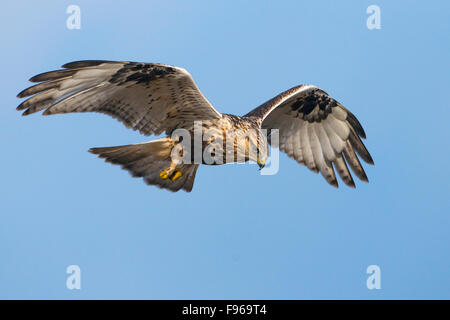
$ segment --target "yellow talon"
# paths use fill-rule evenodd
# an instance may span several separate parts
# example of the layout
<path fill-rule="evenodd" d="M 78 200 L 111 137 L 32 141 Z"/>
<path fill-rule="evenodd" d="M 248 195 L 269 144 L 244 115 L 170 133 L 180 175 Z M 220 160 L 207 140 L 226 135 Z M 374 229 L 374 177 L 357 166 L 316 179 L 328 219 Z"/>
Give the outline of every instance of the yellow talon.
<path fill-rule="evenodd" d="M 168 177 L 168 174 L 166 170 L 163 170 L 160 174 L 160 178 L 164 179 L 164 180 L 168 179 L 169 175 Z"/>
<path fill-rule="evenodd" d="M 181 176 L 182 178 L 182 174 L 180 170 L 178 169 L 176 169 L 175 172 L 171 178 L 172 181 L 174 181 L 180 178 Z"/>

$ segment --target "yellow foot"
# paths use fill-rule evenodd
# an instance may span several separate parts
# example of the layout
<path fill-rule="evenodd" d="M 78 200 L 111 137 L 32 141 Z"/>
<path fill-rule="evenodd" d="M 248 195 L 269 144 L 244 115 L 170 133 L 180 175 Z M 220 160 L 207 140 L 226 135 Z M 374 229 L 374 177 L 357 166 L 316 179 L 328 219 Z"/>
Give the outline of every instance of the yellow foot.
<path fill-rule="evenodd" d="M 160 178 L 164 179 L 164 180 L 168 179 L 169 176 L 167 170 L 168 169 L 164 170 L 160 173 Z"/>
<path fill-rule="evenodd" d="M 170 167 L 168 168 L 167 168 L 160 173 L 160 178 L 165 180 L 169 178 L 173 181 L 174 181 L 182 177 L 182 172 L 177 168 Z"/>
<path fill-rule="evenodd" d="M 179 169 L 175 169 L 175 171 L 171 178 L 172 181 L 174 181 L 180 178 L 181 176 L 182 178 L 182 173 Z"/>

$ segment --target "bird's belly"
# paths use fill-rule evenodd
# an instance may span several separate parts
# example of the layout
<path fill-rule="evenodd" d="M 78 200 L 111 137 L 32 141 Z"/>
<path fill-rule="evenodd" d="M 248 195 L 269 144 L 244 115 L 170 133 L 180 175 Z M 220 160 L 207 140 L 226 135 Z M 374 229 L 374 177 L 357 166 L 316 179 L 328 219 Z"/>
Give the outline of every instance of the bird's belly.
<path fill-rule="evenodd" d="M 210 165 L 219 165 L 229 163 L 249 161 L 249 152 L 250 141 L 256 141 L 256 135 L 260 131 L 244 129 L 234 126 L 227 120 L 220 119 L 216 121 L 204 121 L 200 124 L 189 129 L 189 135 L 182 139 L 184 159 L 190 159 L 191 163 Z"/>

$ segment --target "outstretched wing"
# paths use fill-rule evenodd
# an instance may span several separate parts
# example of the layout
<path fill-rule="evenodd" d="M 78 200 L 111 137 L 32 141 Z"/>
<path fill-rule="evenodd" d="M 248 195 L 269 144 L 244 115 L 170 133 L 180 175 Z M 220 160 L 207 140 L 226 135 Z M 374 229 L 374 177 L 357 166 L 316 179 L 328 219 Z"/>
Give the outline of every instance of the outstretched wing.
<path fill-rule="evenodd" d="M 74 112 L 98 112 L 107 114 L 124 123 L 126 127 L 137 130 L 146 135 L 158 135 L 165 131 L 169 134 L 176 128 L 181 128 L 191 125 L 194 120 L 218 119 L 222 115 L 218 113 L 203 95 L 188 72 L 181 68 L 161 64 L 91 60 L 68 63 L 62 66 L 62 70 L 51 71 L 34 76 L 29 81 L 39 83 L 18 93 L 19 98 L 32 96 L 20 104 L 16 109 L 25 111 L 23 115 L 31 114 L 45 109 L 43 115 Z"/>
<path fill-rule="evenodd" d="M 347 162 L 355 174 L 363 181 L 369 182 L 366 174 L 356 154 L 369 164 L 373 164 L 373 160 L 360 138 L 366 138 L 365 133 L 361 125 L 354 115 L 321 89 L 310 85 L 300 85 L 284 92 L 245 115 L 249 117 L 255 117 L 261 121 L 261 127 L 265 129 L 279 129 L 279 149 L 301 164 L 306 166 L 314 172 L 320 172 L 331 186 L 339 187 L 333 167 L 336 168 L 342 180 L 350 187 L 355 187 L 353 179 L 347 166 Z"/>

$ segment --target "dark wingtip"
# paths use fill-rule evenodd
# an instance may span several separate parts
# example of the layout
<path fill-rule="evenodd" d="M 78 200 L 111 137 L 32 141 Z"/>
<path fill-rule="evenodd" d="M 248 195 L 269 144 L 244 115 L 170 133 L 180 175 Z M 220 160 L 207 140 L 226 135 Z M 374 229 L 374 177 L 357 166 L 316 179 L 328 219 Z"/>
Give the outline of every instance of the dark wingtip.
<path fill-rule="evenodd" d="M 23 90 L 16 95 L 17 98 L 23 98 L 29 96 L 25 94 L 28 89 L 29 88 L 27 88 Z"/>
<path fill-rule="evenodd" d="M 347 120 L 361 138 L 366 139 L 366 134 L 361 124 L 354 114 L 352 114 L 349 110 L 345 109 L 347 113 Z"/>
<path fill-rule="evenodd" d="M 41 75 L 39 74 L 40 75 L 36 75 L 28 79 L 29 82 L 39 82 L 39 80 L 37 80 L 37 77 Z"/>
<path fill-rule="evenodd" d="M 365 157 L 363 159 L 365 162 L 371 165 L 374 165 L 374 161 L 372 157 L 368 151 L 367 150 L 366 148 Z"/>
<path fill-rule="evenodd" d="M 353 179 L 346 181 L 343 180 L 346 185 L 351 188 L 355 189 L 356 187 L 355 183 Z"/>
<path fill-rule="evenodd" d="M 36 75 L 29 79 L 30 82 L 35 82 L 33 83 L 39 82 L 43 82 L 53 80 L 60 79 L 64 77 L 68 77 L 73 75 L 78 71 L 76 70 L 65 69 L 61 69 L 59 70 L 55 70 L 42 73 Z"/>
<path fill-rule="evenodd" d="M 40 111 L 35 109 L 29 108 L 27 108 L 22 114 L 22 116 L 26 116 L 34 113 L 38 111 Z"/>
<path fill-rule="evenodd" d="M 334 187 L 337 188 L 339 188 L 339 185 L 337 179 L 335 179 L 331 181 L 330 180 L 329 184 Z"/>
<path fill-rule="evenodd" d="M 16 110 L 19 111 L 23 110 L 27 108 L 24 104 L 25 101 L 23 102 L 16 107 Z"/>
<path fill-rule="evenodd" d="M 360 179 L 364 182 L 369 183 L 369 180 L 366 174 L 365 173 L 364 171 L 363 174 L 361 178 Z"/>
<path fill-rule="evenodd" d="M 79 68 L 95 66 L 99 65 L 103 63 L 109 62 L 111 61 L 103 60 L 78 60 L 80 61 L 75 61 L 67 63 L 61 66 L 63 68 L 70 69 L 75 68 Z"/>
<path fill-rule="evenodd" d="M 101 148 L 90 148 L 89 147 L 88 152 L 94 154 L 99 154 L 99 149 Z"/>

